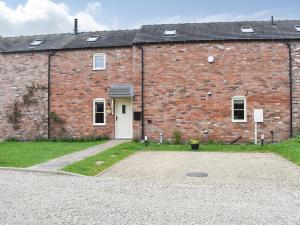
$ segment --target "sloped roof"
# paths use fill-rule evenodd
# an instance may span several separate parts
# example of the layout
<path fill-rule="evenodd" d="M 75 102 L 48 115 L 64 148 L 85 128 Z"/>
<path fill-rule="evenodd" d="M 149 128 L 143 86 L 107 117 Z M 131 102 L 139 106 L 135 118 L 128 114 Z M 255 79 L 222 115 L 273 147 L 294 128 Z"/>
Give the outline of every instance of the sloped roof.
<path fill-rule="evenodd" d="M 146 44 L 157 43 L 180 42 L 187 42 L 194 41 L 198 42 L 205 41 L 222 41 L 235 40 L 239 41 L 246 40 L 300 40 L 300 32 L 295 29 L 294 25 L 300 25 L 300 20 L 286 20 L 284 21 L 275 21 L 275 25 L 272 25 L 270 21 L 255 21 L 233 22 L 194 23 L 178 24 L 144 25 L 138 30 L 101 31 L 95 32 L 83 32 L 75 36 L 71 33 L 42 35 L 25 36 L 0 38 L 0 52 L 17 52 L 38 51 L 51 50 L 74 49 L 94 48 L 113 47 L 131 46 L 133 44 Z M 240 28 L 244 26 L 251 26 L 255 33 L 242 33 Z M 163 33 L 167 30 L 176 30 L 176 37 L 165 37 Z M 87 38 L 97 34 L 100 38 L 94 42 L 86 42 Z M 31 42 L 38 39 L 44 40 L 39 46 L 30 46 Z"/>
<path fill-rule="evenodd" d="M 132 85 L 126 84 L 115 84 L 111 86 L 108 92 L 108 96 L 111 98 L 122 98 L 133 97 L 134 95 L 134 90 Z"/>
<path fill-rule="evenodd" d="M 197 23 L 181 24 L 146 25 L 141 27 L 134 40 L 133 43 L 151 43 L 174 42 L 203 41 L 215 41 L 238 40 L 271 40 L 294 39 L 300 39 L 300 32 L 295 29 L 294 25 L 300 25 L 300 20 L 288 20 L 284 21 L 275 21 L 275 25 L 272 25 L 270 21 L 256 21 L 234 22 Z M 164 37 L 164 30 L 176 30 L 176 37 Z M 250 26 L 254 29 L 254 33 L 241 33 L 241 27 Z"/>
<path fill-rule="evenodd" d="M 50 50 L 73 49 L 89 48 L 108 47 L 112 47 L 131 46 L 134 38 L 138 30 L 124 30 L 122 31 L 108 31 L 90 32 L 86 32 L 80 33 L 76 36 L 70 33 L 60 34 L 36 35 L 31 36 L 27 36 L 11 37 L 3 38 L 6 48 L 5 52 L 16 52 L 39 51 Z M 86 42 L 87 38 L 94 35 L 99 35 L 99 39 L 94 42 Z M 36 46 L 30 46 L 31 42 L 38 39 L 43 41 L 40 45 Z"/>
<path fill-rule="evenodd" d="M 118 31 L 112 31 L 92 32 L 88 32 L 80 33 L 71 39 L 70 40 L 67 44 L 63 46 L 63 49 L 86 48 L 90 48 L 107 47 L 112 47 L 131 46 L 132 42 L 137 32 L 137 30 L 120 30 Z M 87 38 L 93 36 L 95 35 L 99 36 L 98 40 L 94 42 L 86 42 Z"/>
<path fill-rule="evenodd" d="M 64 45 L 65 45 L 73 38 L 71 34 L 50 34 L 46 35 L 40 35 L 26 36 L 12 37 L 4 38 L 4 42 L 6 47 L 6 52 L 14 52 L 33 51 L 54 50 L 62 49 Z M 30 45 L 33 41 L 38 39 L 43 40 L 43 41 L 40 45 L 36 46 L 30 46 Z"/>

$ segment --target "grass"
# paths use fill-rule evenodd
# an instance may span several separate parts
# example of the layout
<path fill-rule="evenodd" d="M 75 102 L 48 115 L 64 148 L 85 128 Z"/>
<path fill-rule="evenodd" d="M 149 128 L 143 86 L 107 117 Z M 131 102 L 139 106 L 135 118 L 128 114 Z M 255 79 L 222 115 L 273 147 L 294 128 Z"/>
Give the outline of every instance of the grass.
<path fill-rule="evenodd" d="M 142 145 L 134 142 L 128 142 L 130 143 L 125 143 L 109 149 L 101 153 L 78 162 L 70 165 L 62 169 L 65 171 L 89 176 L 94 176 L 98 174 L 123 159 L 129 156 L 139 150 L 140 150 Z M 100 166 L 95 164 L 100 161 L 103 162 Z"/>
<path fill-rule="evenodd" d="M 95 142 L 0 142 L 0 167 L 28 167 L 60 157 L 67 154 L 82 150 L 95 145 L 106 142 L 104 141 L 99 141 Z"/>
<path fill-rule="evenodd" d="M 110 149 L 99 154 L 73 164 L 63 168 L 64 171 L 90 176 L 94 176 L 98 174 L 123 159 L 140 150 L 149 151 L 191 151 L 190 145 L 175 145 L 163 144 L 163 145 L 151 143 L 146 148 L 144 144 L 134 143 L 136 142 L 129 142 Z M 300 166 L 300 138 L 295 138 L 283 142 L 279 144 L 271 144 L 262 146 L 249 144 L 247 145 L 235 145 L 213 144 L 206 144 L 200 146 L 200 151 L 209 152 L 247 152 L 274 153 L 278 154 L 296 164 Z M 104 162 L 100 165 L 95 164 L 100 161 Z"/>

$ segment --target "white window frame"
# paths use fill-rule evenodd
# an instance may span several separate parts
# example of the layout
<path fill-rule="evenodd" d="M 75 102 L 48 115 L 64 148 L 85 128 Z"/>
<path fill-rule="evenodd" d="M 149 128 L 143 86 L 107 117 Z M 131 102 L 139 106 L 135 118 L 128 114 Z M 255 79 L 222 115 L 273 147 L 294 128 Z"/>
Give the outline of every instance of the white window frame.
<path fill-rule="evenodd" d="M 93 102 L 93 125 L 96 126 L 105 126 L 106 124 L 106 100 L 102 98 L 96 98 L 98 99 L 94 99 Z M 96 109 L 96 103 L 103 103 L 104 105 L 104 123 L 96 123 L 96 117 L 95 119 Z"/>
<path fill-rule="evenodd" d="M 106 54 L 104 53 L 95 53 L 97 54 L 93 54 L 93 70 L 96 71 L 106 70 Z M 96 64 L 96 57 L 98 56 L 103 56 L 104 60 L 104 67 L 98 67 L 97 69 Z"/>
<path fill-rule="evenodd" d="M 232 97 L 232 122 L 237 123 L 243 123 L 247 122 L 247 100 L 245 96 L 236 96 Z M 236 100 L 240 100 L 244 101 L 244 118 L 245 119 L 241 120 L 234 119 L 234 101 Z"/>
<path fill-rule="evenodd" d="M 294 25 L 294 27 L 296 30 L 296 31 L 300 32 L 300 25 Z"/>
<path fill-rule="evenodd" d="M 252 26 L 242 26 L 241 29 L 242 33 L 254 33 L 254 30 Z"/>

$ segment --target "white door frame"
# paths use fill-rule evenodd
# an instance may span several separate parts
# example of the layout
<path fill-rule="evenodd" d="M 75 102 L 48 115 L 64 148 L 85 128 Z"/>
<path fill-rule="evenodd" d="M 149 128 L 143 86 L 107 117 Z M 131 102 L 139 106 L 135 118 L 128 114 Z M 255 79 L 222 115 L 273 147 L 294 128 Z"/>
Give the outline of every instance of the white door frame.
<path fill-rule="evenodd" d="M 114 127 L 115 139 L 132 139 L 133 137 L 133 99 L 131 98 L 118 98 L 114 99 L 114 121 L 115 125 Z M 130 121 L 130 135 L 129 133 L 128 137 L 117 137 L 117 115 L 118 117 L 116 110 L 118 106 L 116 105 L 120 102 L 122 102 L 122 100 L 126 100 L 130 103 L 131 107 L 131 109 L 130 114 L 131 112 Z"/>

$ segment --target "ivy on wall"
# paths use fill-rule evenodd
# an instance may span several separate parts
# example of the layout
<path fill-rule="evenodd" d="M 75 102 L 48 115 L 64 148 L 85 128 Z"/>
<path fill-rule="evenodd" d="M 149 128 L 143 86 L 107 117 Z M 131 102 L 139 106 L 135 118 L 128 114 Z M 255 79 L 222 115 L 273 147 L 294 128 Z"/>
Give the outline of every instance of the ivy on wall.
<path fill-rule="evenodd" d="M 13 126 L 14 130 L 19 130 L 21 126 L 22 121 L 22 117 L 25 115 L 21 112 L 24 112 L 26 108 L 28 112 L 29 110 L 30 112 L 30 106 L 36 105 L 38 104 L 38 100 L 36 97 L 36 95 L 38 91 L 47 90 L 47 87 L 41 85 L 37 82 L 33 81 L 30 85 L 26 86 L 26 90 L 24 94 L 20 98 L 16 98 L 11 105 L 8 106 L 8 109 L 6 113 L 7 121 Z M 38 124 L 35 120 L 35 124 L 38 129 L 39 128 L 44 125 L 43 124 L 45 119 L 45 113 L 43 113 L 42 118 Z"/>

